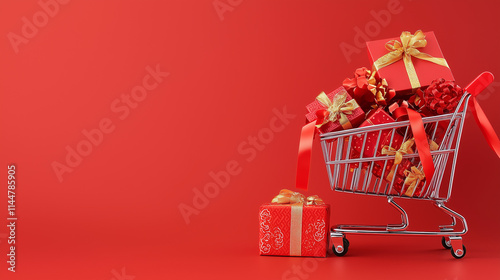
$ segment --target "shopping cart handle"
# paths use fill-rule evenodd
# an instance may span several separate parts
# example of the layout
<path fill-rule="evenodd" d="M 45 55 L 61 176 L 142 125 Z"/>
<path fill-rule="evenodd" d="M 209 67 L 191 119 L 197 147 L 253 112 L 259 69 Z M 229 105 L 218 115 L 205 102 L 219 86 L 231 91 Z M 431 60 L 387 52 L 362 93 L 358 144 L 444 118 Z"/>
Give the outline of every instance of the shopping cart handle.
<path fill-rule="evenodd" d="M 493 74 L 490 72 L 483 72 L 466 87 L 465 90 L 473 96 L 475 97 L 476 96 L 480 93 L 493 82 L 494 78 Z"/>

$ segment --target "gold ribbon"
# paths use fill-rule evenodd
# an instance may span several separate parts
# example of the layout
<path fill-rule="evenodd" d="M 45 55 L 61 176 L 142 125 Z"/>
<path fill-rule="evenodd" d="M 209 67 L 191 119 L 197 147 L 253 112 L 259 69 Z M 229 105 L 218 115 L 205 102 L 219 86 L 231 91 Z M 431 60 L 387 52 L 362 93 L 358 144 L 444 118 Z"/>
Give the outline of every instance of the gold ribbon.
<path fill-rule="evenodd" d="M 424 173 L 414 166 L 411 166 L 411 171 L 407 170 L 404 171 L 404 176 L 405 174 L 406 178 L 404 182 L 404 185 L 410 185 L 405 193 L 406 196 L 413 196 L 415 189 L 418 180 L 422 181 L 425 177 Z"/>
<path fill-rule="evenodd" d="M 304 202 L 307 205 L 319 205 L 324 204 L 323 200 L 316 195 L 310 196 L 306 198 L 303 194 L 286 189 L 282 189 L 278 195 L 273 198 L 272 203 L 285 204 L 291 204 L 291 212 L 290 235 L 290 256 L 301 256 L 302 234 L 302 217 Z"/>
<path fill-rule="evenodd" d="M 384 155 L 395 155 L 395 157 L 394 164 L 397 165 L 401 163 L 403 155 L 406 154 L 412 154 L 413 152 L 412 148 L 411 148 L 414 144 L 415 141 L 413 137 L 402 144 L 398 151 L 397 150 L 389 146 L 384 146 L 382 149 L 381 154 Z"/>
<path fill-rule="evenodd" d="M 346 115 L 352 114 L 355 109 L 359 107 L 355 100 L 351 99 L 350 101 L 346 102 L 347 94 L 346 92 L 336 94 L 333 98 L 332 102 L 325 93 L 321 92 L 316 98 L 326 109 L 328 116 L 324 118 L 323 122 L 321 124 L 317 124 L 316 127 L 320 128 L 320 127 L 329 122 L 334 122 L 338 120 L 341 126 L 345 129 L 353 128 Z"/>
<path fill-rule="evenodd" d="M 429 139 L 428 143 L 429 141 L 429 145 L 430 149 L 432 151 L 438 150 L 439 146 L 435 141 Z"/>
<path fill-rule="evenodd" d="M 290 234 L 290 255 L 295 256 L 301 256 L 302 232 L 302 222 L 303 206 L 301 202 L 297 204 L 291 204 L 291 211 Z"/>
<path fill-rule="evenodd" d="M 392 181 L 394 174 L 396 166 L 400 164 L 402 160 L 404 154 L 413 154 L 412 146 L 413 146 L 415 141 L 413 137 L 403 143 L 399 149 L 400 150 L 397 150 L 389 146 L 384 146 L 382 149 L 381 154 L 384 155 L 395 155 L 394 164 L 386 178 L 387 180 Z M 429 140 L 429 146 L 431 151 L 434 151 L 438 149 L 439 145 L 435 142 L 433 140 Z"/>
<path fill-rule="evenodd" d="M 323 200 L 316 195 L 314 195 L 306 198 L 306 205 L 320 205 L 325 204 Z"/>
<path fill-rule="evenodd" d="M 375 77 L 375 75 L 376 71 L 369 71 L 367 72 L 371 75 L 370 76 L 367 81 L 368 85 L 367 86 L 368 90 L 373 94 L 377 104 L 386 105 L 388 104 L 386 103 L 395 96 L 395 91 L 392 89 L 388 89 L 388 84 L 385 78 L 382 78 L 378 83 Z"/>
<path fill-rule="evenodd" d="M 373 66 L 376 71 L 393 63 L 403 59 L 410 82 L 413 89 L 421 87 L 419 80 L 412 61 L 412 57 L 424 60 L 449 68 L 448 64 L 444 58 L 437 58 L 425 53 L 419 51 L 417 48 L 424 48 L 427 44 L 424 33 L 420 30 L 417 30 L 414 35 L 407 31 L 402 32 L 400 36 L 401 41 L 395 40 L 388 41 L 385 46 L 388 51 L 390 52 L 381 57 L 374 62 Z"/>
<path fill-rule="evenodd" d="M 395 158 L 394 163 L 389 173 L 386 178 L 387 180 L 392 181 L 394 174 L 396 166 L 400 164 L 402 160 L 403 155 L 406 154 L 412 154 L 413 152 L 412 148 L 411 148 L 414 144 L 414 138 L 411 138 L 402 144 L 400 148 L 397 151 L 396 149 L 389 146 L 384 146 L 382 149 L 381 154 L 384 155 L 395 155 Z"/>
<path fill-rule="evenodd" d="M 325 204 L 323 200 L 316 195 L 310 196 L 306 198 L 303 194 L 286 189 L 282 189 L 278 195 L 273 198 L 271 202 L 273 203 L 284 204 L 297 204 L 316 205 L 320 205 Z"/>

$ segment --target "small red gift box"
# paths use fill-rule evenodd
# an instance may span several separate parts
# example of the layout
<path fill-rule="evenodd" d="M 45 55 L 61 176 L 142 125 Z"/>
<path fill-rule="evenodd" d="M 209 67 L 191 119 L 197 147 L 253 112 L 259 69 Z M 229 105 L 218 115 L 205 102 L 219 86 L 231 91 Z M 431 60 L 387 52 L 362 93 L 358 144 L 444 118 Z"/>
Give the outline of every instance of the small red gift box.
<path fill-rule="evenodd" d="M 354 136 L 352 142 L 351 158 L 360 158 L 363 144 L 365 140 L 365 146 L 363 152 L 363 158 L 373 157 L 376 156 L 378 157 L 382 155 L 382 149 L 386 146 L 399 147 L 403 142 L 403 137 L 397 133 L 392 133 L 392 128 L 379 131 L 366 133 L 366 140 L 360 136 Z M 368 118 L 359 126 L 361 127 L 396 122 L 393 118 L 381 108 L 379 108 L 369 113 Z M 385 162 L 381 160 L 373 163 L 372 173 L 377 177 L 381 177 Z M 387 177 L 394 162 L 393 160 L 388 160 L 386 166 L 386 171 L 383 176 Z M 363 168 L 369 168 L 369 163 L 363 163 Z M 357 168 L 359 164 L 351 164 L 350 168 Z M 380 134 L 378 146 L 376 146 L 379 135 Z"/>
<path fill-rule="evenodd" d="M 384 180 L 388 182 L 394 182 L 393 183 L 392 192 L 389 188 L 387 191 L 387 194 L 400 196 L 405 194 L 407 188 L 404 188 L 405 176 L 404 174 L 405 170 L 410 170 L 413 165 L 408 159 L 403 159 L 401 163 L 397 165 L 397 170 L 393 160 L 388 161 L 386 167 L 385 176 L 384 174 L 385 179 Z M 375 164 L 372 173 L 380 178 L 382 173 L 383 164 Z M 393 180 L 393 176 L 395 177 L 393 181 Z"/>
<path fill-rule="evenodd" d="M 365 146 L 363 152 L 363 158 L 372 157 L 375 155 L 380 156 L 380 152 L 383 146 L 387 145 L 391 145 L 392 128 L 380 131 L 366 133 L 366 137 Z M 391 123 L 395 121 L 391 116 L 382 109 L 378 108 L 370 113 L 367 118 L 359 127 L 363 127 L 387 123 Z M 354 136 L 352 142 L 352 147 L 355 152 L 351 155 L 357 155 L 358 159 L 361 152 L 364 138 L 359 136 Z M 395 132 L 392 142 L 392 146 L 400 146 L 403 141 L 403 137 Z M 378 146 L 376 148 L 377 140 L 380 133 L 380 138 Z"/>
<path fill-rule="evenodd" d="M 259 243 L 260 255 L 302 256 L 326 257 L 328 245 L 329 224 L 330 206 L 316 196 L 306 198 L 299 193 L 295 193 L 288 190 L 282 190 L 278 196 L 270 203 L 263 204 L 259 210 L 259 222 L 260 226 L 259 235 Z"/>
<path fill-rule="evenodd" d="M 395 145 L 394 147 L 386 146 L 382 147 L 381 155 L 386 155 L 395 156 L 395 160 L 389 160 L 386 166 L 386 171 L 384 176 L 384 180 L 391 182 L 393 181 L 393 192 L 398 195 L 402 195 L 401 191 L 405 183 L 406 170 L 410 170 L 413 165 L 411 161 L 407 159 L 401 158 L 405 154 L 413 154 L 414 139 L 413 138 L 406 141 L 400 145 Z M 377 175 L 378 177 L 382 177 L 382 165 L 378 165 L 373 169 L 373 173 Z"/>
<path fill-rule="evenodd" d="M 424 188 L 425 182 L 425 176 L 421 170 L 414 166 L 404 171 L 404 179 L 398 179 L 404 182 L 398 184 L 399 186 L 403 185 L 403 195 L 410 197 L 417 197 L 423 195 L 427 188 Z"/>
<path fill-rule="evenodd" d="M 380 78 L 385 78 L 389 85 L 396 90 L 397 94 L 407 94 L 411 93 L 413 89 L 430 85 L 433 80 L 437 78 L 454 81 L 453 75 L 444 58 L 437 40 L 433 32 L 426 32 L 418 31 L 413 35 L 408 32 L 403 32 L 399 38 L 393 38 L 366 42 L 370 59 L 377 69 L 377 73 Z M 410 54 L 411 59 L 405 61 L 403 57 L 405 53 Z M 408 43 L 406 49 L 401 42 L 402 40 Z M 386 55 L 391 52 L 393 55 Z M 390 52 L 387 48 L 391 49 Z M 390 63 L 392 61 L 396 62 Z"/>
<path fill-rule="evenodd" d="M 346 91 L 343 86 L 342 86 L 328 94 L 322 93 L 316 97 L 314 101 L 306 106 L 309 113 L 305 116 L 308 122 L 312 122 L 318 120 L 317 126 L 321 134 L 324 133 L 356 127 L 364 120 L 365 114 L 356 102 Z"/>
<path fill-rule="evenodd" d="M 415 140 L 411 138 L 399 146 L 391 147 L 387 146 L 383 146 L 381 154 L 386 155 L 395 155 L 395 160 L 388 161 L 384 178 L 386 181 L 393 182 L 393 192 L 398 195 L 415 196 L 420 196 L 424 190 L 425 176 L 414 164 L 418 164 L 419 159 L 413 159 L 412 161 L 402 158 L 404 154 L 414 154 L 413 146 L 414 147 Z M 438 149 L 438 144 L 430 140 L 429 141 L 430 150 L 433 151 Z M 383 168 L 379 165 L 373 168 L 373 174 L 381 173 Z"/>

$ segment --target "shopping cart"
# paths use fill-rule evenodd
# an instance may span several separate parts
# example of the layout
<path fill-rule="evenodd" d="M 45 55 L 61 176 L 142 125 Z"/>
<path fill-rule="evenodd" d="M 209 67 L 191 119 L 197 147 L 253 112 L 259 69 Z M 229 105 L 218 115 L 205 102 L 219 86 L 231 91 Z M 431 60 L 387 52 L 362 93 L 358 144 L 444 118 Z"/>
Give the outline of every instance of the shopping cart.
<path fill-rule="evenodd" d="M 396 155 L 382 155 L 378 153 L 369 157 L 363 155 L 368 134 L 372 135 L 378 133 L 377 142 L 375 147 L 379 147 L 382 131 L 389 131 L 391 148 L 393 143 L 395 134 L 404 135 L 405 141 L 410 138 L 412 133 L 409 121 L 396 122 L 327 133 L 320 135 L 322 149 L 332 189 L 339 192 L 386 197 L 389 204 L 395 208 L 401 215 L 401 223 L 380 226 L 374 225 L 337 225 L 332 227 L 330 234 L 330 244 L 335 255 L 342 256 L 347 253 L 349 246 L 346 234 L 371 234 L 433 236 L 442 237 L 442 245 L 451 251 L 454 258 L 463 258 L 467 252 L 462 242 L 462 237 L 468 230 L 465 217 L 445 206 L 451 195 L 456 162 L 464 123 L 471 93 L 475 96 L 493 80 L 491 73 L 485 72 L 468 86 L 454 113 L 422 118 L 427 133 L 431 139 L 439 143 L 439 148 L 431 152 L 435 168 L 433 179 L 417 192 L 410 194 L 403 188 L 399 188 L 395 182 L 397 176 L 392 176 L 392 180 L 386 179 Z M 408 216 L 405 210 L 395 202 L 394 198 L 400 198 L 430 201 L 451 218 L 451 223 L 447 225 L 440 225 L 438 231 L 408 231 Z M 422 170 L 417 149 L 412 153 L 403 155 L 403 160 L 408 160 L 418 169 Z M 355 141 L 362 141 L 361 153 L 355 156 L 350 153 Z M 382 175 L 378 177 L 373 174 L 373 168 L 381 168 Z M 420 181 L 421 177 L 417 177 L 416 187 L 424 185 Z M 462 223 L 461 229 L 456 229 L 458 219 Z M 449 180 L 448 184 L 442 184 L 445 177 Z M 438 132 L 443 126 L 446 130 Z M 401 166 L 396 165 L 394 172 Z"/>

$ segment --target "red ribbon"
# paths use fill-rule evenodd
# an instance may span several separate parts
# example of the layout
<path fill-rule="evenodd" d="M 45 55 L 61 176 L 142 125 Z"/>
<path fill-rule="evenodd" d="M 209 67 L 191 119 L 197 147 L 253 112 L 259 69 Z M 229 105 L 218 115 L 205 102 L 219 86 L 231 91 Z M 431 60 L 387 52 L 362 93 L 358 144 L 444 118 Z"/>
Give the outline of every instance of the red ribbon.
<path fill-rule="evenodd" d="M 317 119 L 316 123 L 322 124 L 328 117 L 330 114 L 331 113 L 327 110 L 325 109 L 321 109 L 317 111 L 316 112 Z"/>
<path fill-rule="evenodd" d="M 454 112 L 463 94 L 463 90 L 457 85 L 452 81 L 447 81 L 441 78 L 434 80 L 424 92 L 419 90 L 417 94 L 412 97 L 414 102 L 418 106 L 422 109 L 428 110 L 433 115 L 437 115 L 446 114 Z"/>
<path fill-rule="evenodd" d="M 483 72 L 473 81 L 464 89 L 473 96 L 470 99 L 471 111 L 475 118 L 476 122 L 483 134 L 487 142 L 490 147 L 497 155 L 500 159 L 500 141 L 493 128 L 482 109 L 478 103 L 475 97 L 480 93 L 493 81 L 494 77 L 492 73 L 488 72 Z"/>
<path fill-rule="evenodd" d="M 402 101 L 400 106 L 396 103 L 391 104 L 388 108 L 390 112 L 396 121 L 403 121 L 408 120 L 407 111 L 406 109 L 409 107 L 407 101 Z"/>
<path fill-rule="evenodd" d="M 476 97 L 471 97 L 471 101 L 470 105 L 477 124 L 481 130 L 487 142 L 490 147 L 497 155 L 500 159 L 500 141 L 493 128 L 482 109 L 475 98 Z"/>
<path fill-rule="evenodd" d="M 426 185 L 430 183 L 434 174 L 435 170 L 434 164 L 431 156 L 430 149 L 422 119 L 421 115 L 417 112 L 409 108 L 405 108 L 407 112 L 410 124 L 410 125 L 421 162 L 426 179 Z"/>
<path fill-rule="evenodd" d="M 313 142 L 317 120 L 303 126 L 301 133 L 299 145 L 296 181 L 296 188 L 307 190 L 309 180 L 310 166 Z M 430 152 L 430 148 L 427 139 L 422 119 L 419 113 L 411 109 L 403 107 L 407 112 L 415 141 L 423 167 L 425 175 L 429 183 L 434 173 L 434 166 Z"/>
<path fill-rule="evenodd" d="M 317 120 L 307 124 L 302 127 L 299 145 L 298 158 L 296 178 L 296 188 L 307 190 L 308 183 L 309 179 L 309 174 L 313 143 Z"/>

